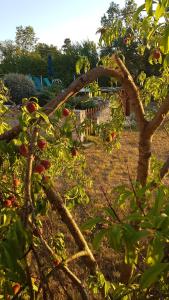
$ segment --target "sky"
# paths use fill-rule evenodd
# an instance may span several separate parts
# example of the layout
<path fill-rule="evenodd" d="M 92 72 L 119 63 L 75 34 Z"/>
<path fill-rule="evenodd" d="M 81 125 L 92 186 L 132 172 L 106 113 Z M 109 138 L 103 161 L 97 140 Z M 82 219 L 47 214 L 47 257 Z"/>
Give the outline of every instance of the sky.
<path fill-rule="evenodd" d="M 33 27 L 39 42 L 56 45 L 59 49 L 63 44 L 65 38 L 70 38 L 72 42 L 80 42 L 87 39 L 97 41 L 100 36 L 95 34 L 100 25 L 100 20 L 109 7 L 111 0 L 4 0 L 0 0 L 1 15 L 0 20 L 0 41 L 9 40 L 9 39 L 14 40 L 15 38 L 16 27 L 21 25 L 24 26 L 31 26 Z M 124 6 L 124 0 L 113 0 L 121 6 Z M 144 0 L 137 0 L 138 5 L 142 4 Z"/>

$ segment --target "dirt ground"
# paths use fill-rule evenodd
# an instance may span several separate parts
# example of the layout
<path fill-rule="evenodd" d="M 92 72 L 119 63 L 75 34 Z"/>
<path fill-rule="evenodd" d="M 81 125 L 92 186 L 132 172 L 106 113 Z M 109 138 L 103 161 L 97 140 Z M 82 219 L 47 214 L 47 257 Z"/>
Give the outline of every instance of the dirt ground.
<path fill-rule="evenodd" d="M 87 205 L 78 207 L 71 212 L 80 226 L 84 221 L 93 216 L 102 214 L 103 207 L 108 206 L 102 191 L 102 186 L 108 196 L 112 195 L 111 191 L 115 187 L 122 184 L 130 185 L 128 171 L 133 181 L 136 175 L 137 162 L 138 158 L 138 133 L 133 131 L 126 131 L 122 134 L 121 141 L 121 146 L 120 150 L 115 150 L 110 154 L 106 153 L 104 147 L 98 144 L 94 144 L 84 150 L 87 162 L 87 174 L 90 175 L 93 181 L 93 187 L 87 191 L 91 201 Z M 103 272 L 107 280 L 118 280 L 119 276 L 120 263 L 120 259 L 107 244 L 104 240 L 98 252 L 93 251 L 100 268 Z M 164 130 L 159 130 L 154 136 L 153 140 L 152 153 L 162 161 L 165 161 L 169 153 L 169 137 Z M 57 230 L 64 232 L 66 239 L 66 243 L 70 252 L 74 253 L 75 249 L 72 237 L 68 233 L 66 227 L 59 222 L 57 222 Z M 87 270 L 84 269 L 84 265 L 80 263 L 77 265 L 71 264 L 72 268 L 81 279 L 85 281 L 87 276 Z M 87 231 L 83 233 L 92 248 L 91 242 L 94 235 Z M 64 292 L 60 290 L 60 295 L 59 299 L 68 299 Z M 56 215 L 54 214 L 51 219 L 51 222 L 56 224 Z M 76 294 L 71 294 L 73 300 L 80 299 Z M 102 299 L 97 296 L 94 298 L 92 295 L 90 299 Z M 66 287 L 70 290 L 70 284 Z"/>

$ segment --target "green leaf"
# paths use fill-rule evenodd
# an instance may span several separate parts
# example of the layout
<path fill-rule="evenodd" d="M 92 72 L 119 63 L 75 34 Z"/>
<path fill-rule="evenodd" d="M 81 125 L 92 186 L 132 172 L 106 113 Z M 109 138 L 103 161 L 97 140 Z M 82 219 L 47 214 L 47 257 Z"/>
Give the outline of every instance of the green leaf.
<path fill-rule="evenodd" d="M 160 263 L 156 264 L 157 265 L 151 267 L 145 271 L 141 278 L 140 282 L 141 288 L 145 289 L 146 288 L 150 287 L 153 283 L 157 281 L 159 277 L 162 273 L 163 271 L 169 267 L 169 263 Z"/>
<path fill-rule="evenodd" d="M 88 59 L 88 57 L 84 56 L 80 56 L 80 57 L 76 63 L 76 73 L 79 74 L 80 74 L 81 70 L 83 69 L 85 73 L 90 69 L 90 63 Z"/>
<path fill-rule="evenodd" d="M 86 221 L 81 227 L 82 230 L 91 229 L 98 223 L 102 221 L 103 219 L 101 217 L 97 216 L 96 218 L 92 218 Z"/>
<path fill-rule="evenodd" d="M 132 245 L 141 239 L 147 236 L 148 234 L 149 233 L 145 230 L 136 231 L 132 226 L 128 224 L 124 224 L 123 227 L 124 232 L 123 233 L 125 239 L 127 243 L 130 243 Z"/>
<path fill-rule="evenodd" d="M 163 66 L 165 68 L 169 67 L 169 54 L 167 54 L 164 59 Z"/>
<path fill-rule="evenodd" d="M 121 225 L 113 225 L 112 227 L 108 229 L 106 235 L 109 241 L 110 246 L 114 249 L 118 251 L 118 249 L 119 251 L 121 247 L 122 231 Z"/>
<path fill-rule="evenodd" d="M 156 194 L 154 206 L 152 210 L 153 215 L 159 214 L 161 210 L 163 204 L 165 200 L 165 192 L 163 187 L 161 187 L 157 190 Z"/>
<path fill-rule="evenodd" d="M 155 14 L 155 19 L 158 21 L 160 17 L 164 14 L 165 10 L 165 7 L 162 2 L 160 2 L 158 3 L 154 16 Z"/>
<path fill-rule="evenodd" d="M 154 240 L 149 243 L 147 253 L 147 259 L 146 259 L 148 264 L 153 265 L 158 264 L 156 263 L 160 263 L 163 258 L 164 254 L 164 242 L 162 241 L 161 240 L 159 236 L 157 236 L 159 235 L 155 236 Z"/>
<path fill-rule="evenodd" d="M 49 118 L 48 117 L 45 113 L 41 112 L 38 111 L 37 114 L 38 115 L 42 117 L 47 124 L 50 124 Z"/>
<path fill-rule="evenodd" d="M 114 219 L 116 220 L 116 217 L 112 209 L 110 208 L 105 208 L 105 212 Z"/>
<path fill-rule="evenodd" d="M 145 6 L 147 13 L 147 14 L 151 15 L 152 11 L 152 8 L 153 0 L 145 0 Z"/>
<path fill-rule="evenodd" d="M 99 248 L 101 241 L 106 234 L 107 230 L 106 229 L 102 229 L 104 230 L 99 231 L 95 236 L 93 240 L 93 245 L 94 249 L 98 250 L 97 249 Z"/>
<path fill-rule="evenodd" d="M 167 26 L 166 27 L 162 36 L 160 48 L 161 50 L 164 54 L 168 54 L 169 52 L 169 25 Z"/>
<path fill-rule="evenodd" d="M 141 4 L 143 5 L 139 6 L 137 10 L 133 16 L 133 21 L 136 21 L 138 17 L 142 10 L 143 11 L 145 7 L 145 4 Z"/>

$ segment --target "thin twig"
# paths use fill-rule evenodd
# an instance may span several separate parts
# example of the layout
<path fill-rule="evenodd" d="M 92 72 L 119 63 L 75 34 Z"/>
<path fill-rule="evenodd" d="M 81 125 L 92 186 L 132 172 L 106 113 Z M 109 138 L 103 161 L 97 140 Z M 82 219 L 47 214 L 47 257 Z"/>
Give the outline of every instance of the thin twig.
<path fill-rule="evenodd" d="M 70 257 L 65 261 L 65 264 L 67 264 L 74 260 L 79 258 L 83 256 L 88 256 L 88 252 L 84 250 L 85 251 L 80 251 L 76 253 Z"/>
<path fill-rule="evenodd" d="M 109 207 L 112 211 L 116 218 L 118 222 L 122 224 L 122 220 L 120 218 L 117 214 L 113 207 L 112 206 L 110 201 L 108 197 L 107 196 L 107 195 L 104 190 L 103 186 L 100 185 L 100 189 L 102 192 L 107 202 Z"/>
<path fill-rule="evenodd" d="M 35 249 L 34 245 L 32 248 L 34 256 L 36 260 L 37 264 L 40 277 L 41 281 L 42 289 L 45 290 L 46 290 L 47 287 L 47 289 L 51 300 L 55 299 L 54 298 L 49 287 L 48 281 L 44 274 L 42 270 L 40 261 L 39 256 L 36 250 Z M 38 292 L 39 294 L 39 289 Z"/>
<path fill-rule="evenodd" d="M 127 169 L 128 173 L 129 181 L 131 185 L 133 193 L 135 197 L 137 205 L 138 206 L 140 210 L 143 214 L 145 217 L 145 214 L 140 202 L 140 200 L 138 198 L 137 194 L 135 190 L 135 188 L 133 184 L 131 176 L 129 171 L 128 162 L 127 165 Z"/>
<path fill-rule="evenodd" d="M 37 138 L 38 133 L 37 128 L 34 128 L 32 137 L 30 143 L 29 151 L 27 161 L 27 166 L 25 178 L 25 204 L 26 210 L 24 222 L 25 226 L 27 224 L 28 214 L 28 209 L 29 205 L 32 206 L 32 210 L 33 208 L 33 206 L 31 194 L 31 180 L 33 167 L 34 155 L 34 148 L 35 142 Z"/>

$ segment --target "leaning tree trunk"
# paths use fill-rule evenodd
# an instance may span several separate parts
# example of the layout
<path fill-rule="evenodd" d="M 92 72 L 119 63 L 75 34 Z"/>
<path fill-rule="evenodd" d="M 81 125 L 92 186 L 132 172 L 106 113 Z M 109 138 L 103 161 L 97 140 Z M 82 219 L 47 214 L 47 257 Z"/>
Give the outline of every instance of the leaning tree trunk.
<path fill-rule="evenodd" d="M 150 164 L 151 152 L 152 140 L 152 136 L 146 135 L 146 131 L 141 131 L 139 135 L 139 156 L 137 170 L 137 181 L 141 183 L 142 187 L 143 186 L 146 184 L 147 180 L 150 170 Z"/>

